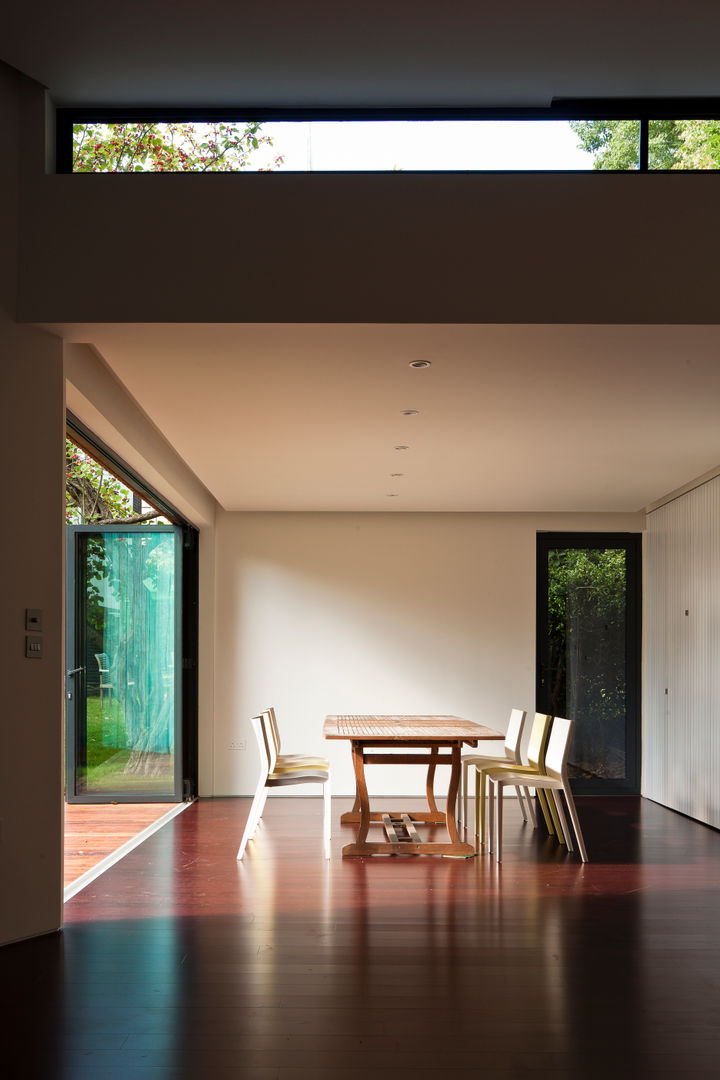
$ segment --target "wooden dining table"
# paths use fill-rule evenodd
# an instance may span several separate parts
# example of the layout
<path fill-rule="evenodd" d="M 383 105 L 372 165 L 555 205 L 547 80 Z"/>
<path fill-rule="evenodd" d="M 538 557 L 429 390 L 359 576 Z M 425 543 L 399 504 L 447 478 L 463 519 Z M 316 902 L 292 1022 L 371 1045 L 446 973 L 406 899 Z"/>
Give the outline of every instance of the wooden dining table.
<path fill-rule="evenodd" d="M 342 854 L 350 856 L 426 854 L 468 857 L 475 855 L 475 847 L 459 838 L 455 813 L 461 766 L 461 751 L 463 744 L 476 747 L 479 741 L 504 739 L 503 733 L 456 716 L 446 715 L 328 715 L 322 732 L 327 740 L 350 740 L 356 784 L 354 809 L 341 815 L 341 823 L 360 825 L 355 842 L 343 847 Z M 424 811 L 371 811 L 365 773 L 365 765 L 427 764 L 426 793 L 428 809 Z M 437 765 L 450 765 L 451 769 L 445 811 L 440 810 L 435 802 L 434 781 Z M 419 834 L 417 825 L 444 824 L 449 838 L 441 841 L 424 840 Z M 372 823 L 382 823 L 387 837 L 382 841 L 368 841 L 369 828 Z"/>

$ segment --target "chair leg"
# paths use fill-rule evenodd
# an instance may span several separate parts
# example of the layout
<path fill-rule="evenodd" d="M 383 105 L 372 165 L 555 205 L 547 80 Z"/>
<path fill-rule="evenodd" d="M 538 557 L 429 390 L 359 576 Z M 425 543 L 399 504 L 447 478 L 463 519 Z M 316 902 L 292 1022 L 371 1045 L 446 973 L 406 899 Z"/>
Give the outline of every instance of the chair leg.
<path fill-rule="evenodd" d="M 522 817 L 524 822 L 528 822 L 528 814 L 525 803 L 524 789 L 520 787 L 516 787 L 516 794 L 521 811 Z"/>
<path fill-rule="evenodd" d="M 501 781 L 497 780 L 495 784 L 495 797 L 497 801 L 496 812 L 497 816 L 496 825 L 496 860 L 499 864 L 502 860 L 502 838 L 503 816 L 504 789 Z"/>
<path fill-rule="evenodd" d="M 261 822 L 262 815 L 264 811 L 265 805 L 268 795 L 268 790 L 266 786 L 262 793 L 261 798 L 255 812 L 255 817 L 252 829 L 250 836 L 251 840 L 254 836 Z"/>
<path fill-rule="evenodd" d="M 519 789 L 521 792 L 525 803 L 526 803 L 530 818 L 533 824 L 533 828 L 537 828 L 537 818 L 534 806 L 527 787 Z"/>
<path fill-rule="evenodd" d="M 481 770 L 476 770 L 476 800 L 475 833 L 481 848 L 489 847 L 487 832 L 487 801 L 489 793 L 487 777 L 485 773 Z"/>
<path fill-rule="evenodd" d="M 237 856 L 237 860 L 242 860 L 248 840 L 253 836 L 263 809 L 267 795 L 267 789 L 265 785 L 266 776 L 263 775 L 256 791 L 250 810 L 241 841 Z"/>
<path fill-rule="evenodd" d="M 485 806 L 486 785 L 485 780 L 485 773 L 475 768 L 475 842 L 479 844 L 480 848 L 485 846 L 485 823 L 486 819 Z"/>
<path fill-rule="evenodd" d="M 555 835 L 555 829 L 554 818 L 549 805 L 549 801 L 543 789 L 536 789 L 537 798 L 549 835 Z"/>
<path fill-rule="evenodd" d="M 575 804 L 572 794 L 568 789 L 564 787 L 565 796 L 568 810 L 573 826 L 579 851 L 583 862 L 589 862 L 582 833 L 580 826 Z"/>
<path fill-rule="evenodd" d="M 495 848 L 495 783 L 487 777 L 483 777 L 487 784 L 487 797 L 488 803 L 487 814 L 488 818 L 487 825 L 487 845 L 488 851 L 491 855 Z"/>
<path fill-rule="evenodd" d="M 549 794 L 544 792 L 545 797 L 553 822 L 558 842 L 562 844 L 566 844 L 566 837 L 567 825 L 565 822 L 565 831 L 563 831 L 563 826 L 564 814 L 558 812 L 556 793 L 552 792 Z"/>
<path fill-rule="evenodd" d="M 467 830 L 468 816 L 468 774 L 469 766 L 467 761 L 463 760 L 460 778 L 460 790 L 458 800 L 458 805 L 461 811 L 462 824 Z"/>
<path fill-rule="evenodd" d="M 566 844 L 568 851 L 573 851 L 574 849 L 572 841 L 572 837 L 566 820 L 560 796 L 560 790 L 552 789 L 552 804 L 554 804 L 559 821 L 559 831 L 558 838 L 560 842 Z"/>
<path fill-rule="evenodd" d="M 330 779 L 328 776 L 328 780 L 323 784 L 324 806 L 324 815 L 323 830 L 324 840 L 325 858 L 330 860 L 331 854 L 330 850 L 331 830 L 331 796 Z"/>

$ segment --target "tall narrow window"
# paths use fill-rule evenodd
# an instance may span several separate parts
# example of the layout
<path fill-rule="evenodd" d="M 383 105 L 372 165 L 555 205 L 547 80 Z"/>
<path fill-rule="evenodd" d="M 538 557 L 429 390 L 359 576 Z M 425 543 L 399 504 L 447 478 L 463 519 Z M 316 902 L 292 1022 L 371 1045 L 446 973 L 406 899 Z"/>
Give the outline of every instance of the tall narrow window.
<path fill-rule="evenodd" d="M 640 536 L 628 534 L 564 534 L 538 534 L 538 591 L 537 708 L 541 711 L 570 718 L 576 722 L 568 767 L 574 790 L 599 793 L 636 793 L 639 789 L 638 752 L 640 632 Z"/>

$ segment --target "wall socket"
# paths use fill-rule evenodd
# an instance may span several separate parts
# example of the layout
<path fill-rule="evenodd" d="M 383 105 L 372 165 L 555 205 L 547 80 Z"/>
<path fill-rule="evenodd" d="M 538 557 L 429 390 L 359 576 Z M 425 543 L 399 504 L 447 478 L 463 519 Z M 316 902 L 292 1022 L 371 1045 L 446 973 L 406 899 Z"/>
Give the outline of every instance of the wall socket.
<path fill-rule="evenodd" d="M 36 635 L 26 635 L 25 640 L 25 658 L 43 659 L 43 640 L 42 636 Z"/>
<path fill-rule="evenodd" d="M 246 740 L 234 740 L 230 742 L 229 747 L 230 750 L 246 750 L 247 746 Z"/>

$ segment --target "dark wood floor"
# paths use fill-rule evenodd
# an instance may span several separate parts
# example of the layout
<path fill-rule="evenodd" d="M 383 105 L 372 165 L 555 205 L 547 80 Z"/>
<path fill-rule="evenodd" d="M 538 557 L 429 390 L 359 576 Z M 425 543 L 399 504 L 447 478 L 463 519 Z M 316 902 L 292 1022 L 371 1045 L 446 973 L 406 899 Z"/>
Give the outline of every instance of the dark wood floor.
<path fill-rule="evenodd" d="M 591 862 L 586 866 L 522 824 L 514 806 L 507 815 L 504 864 L 499 868 L 486 857 L 460 861 L 430 856 L 344 859 L 339 854 L 353 827 L 335 828 L 333 860 L 322 859 L 320 799 L 270 799 L 263 826 L 240 866 L 234 858 L 250 800 L 226 799 L 196 803 L 68 903 L 64 933 L 0 949 L 3 1059 L 13 1078 L 81 1080 L 385 1080 L 415 1077 L 694 1077 L 720 1074 L 720 834 L 649 802 L 632 799 L 578 800 Z M 334 799 L 334 820 L 349 803 Z"/>

